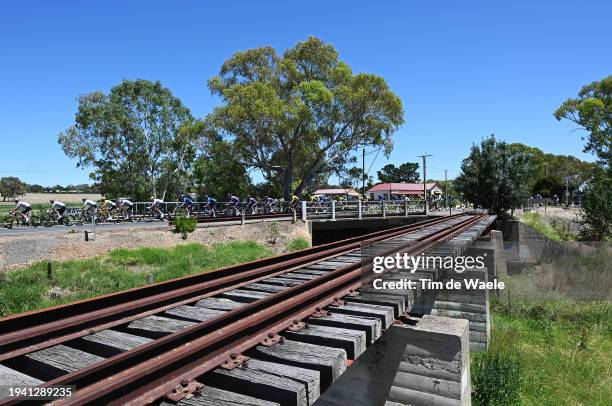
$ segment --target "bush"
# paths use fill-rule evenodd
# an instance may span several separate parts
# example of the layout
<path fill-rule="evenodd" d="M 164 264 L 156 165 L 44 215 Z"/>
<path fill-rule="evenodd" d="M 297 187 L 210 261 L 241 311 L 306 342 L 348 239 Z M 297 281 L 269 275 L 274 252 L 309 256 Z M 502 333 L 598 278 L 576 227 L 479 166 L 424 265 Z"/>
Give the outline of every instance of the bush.
<path fill-rule="evenodd" d="M 612 238 L 612 175 L 609 173 L 597 173 L 590 182 L 582 205 L 582 220 L 581 222 L 584 227 L 581 231 L 581 238 L 584 240 L 593 240 L 598 241 Z"/>
<path fill-rule="evenodd" d="M 522 381 L 521 377 L 522 373 L 520 362 L 517 358 L 507 353 L 494 351 L 490 350 L 485 353 L 477 355 L 472 362 L 472 401 L 478 405 L 515 405 L 519 403 L 520 397 L 520 389 Z"/>
<path fill-rule="evenodd" d="M 188 233 L 195 231 L 197 224 L 197 219 L 195 218 L 175 217 L 175 232 L 180 233 L 183 240 L 187 239 Z"/>

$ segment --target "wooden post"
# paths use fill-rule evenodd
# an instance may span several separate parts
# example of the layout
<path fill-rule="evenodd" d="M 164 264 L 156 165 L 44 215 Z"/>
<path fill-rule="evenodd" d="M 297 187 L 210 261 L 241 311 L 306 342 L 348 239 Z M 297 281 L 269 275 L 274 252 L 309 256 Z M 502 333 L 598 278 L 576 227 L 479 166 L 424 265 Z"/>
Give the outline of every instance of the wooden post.
<path fill-rule="evenodd" d="M 52 270 L 52 266 L 51 262 L 48 262 L 47 265 L 47 278 L 48 280 L 52 280 L 53 279 Z"/>

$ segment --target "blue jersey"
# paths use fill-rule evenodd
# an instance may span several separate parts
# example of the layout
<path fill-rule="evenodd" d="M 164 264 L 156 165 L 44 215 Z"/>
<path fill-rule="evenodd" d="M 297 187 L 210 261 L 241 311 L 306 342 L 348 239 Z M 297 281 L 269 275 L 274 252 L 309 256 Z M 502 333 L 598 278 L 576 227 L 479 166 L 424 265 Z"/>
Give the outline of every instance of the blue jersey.
<path fill-rule="evenodd" d="M 236 204 L 240 202 L 240 200 L 237 196 L 233 196 L 233 194 L 230 198 L 230 203 L 234 203 Z"/>
<path fill-rule="evenodd" d="M 257 200 L 254 198 L 249 198 L 248 204 L 249 203 L 250 205 L 254 205 L 257 204 Z"/>
<path fill-rule="evenodd" d="M 208 197 L 207 199 L 207 203 L 210 204 L 216 204 L 217 200 L 212 197 Z"/>
<path fill-rule="evenodd" d="M 193 205 L 193 201 L 190 197 L 186 196 L 182 196 L 180 200 L 181 203 L 188 205 Z"/>

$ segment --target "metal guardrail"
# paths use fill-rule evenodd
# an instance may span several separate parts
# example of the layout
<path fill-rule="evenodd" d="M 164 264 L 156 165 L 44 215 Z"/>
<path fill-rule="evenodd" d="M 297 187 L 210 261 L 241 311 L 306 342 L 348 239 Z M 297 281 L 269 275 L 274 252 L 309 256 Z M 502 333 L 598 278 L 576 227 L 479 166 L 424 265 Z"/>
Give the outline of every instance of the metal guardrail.
<path fill-rule="evenodd" d="M 424 205 L 422 201 L 409 201 L 385 200 L 383 201 L 334 201 L 310 203 L 305 201 L 301 201 L 301 216 L 302 220 L 326 218 L 332 219 L 341 218 L 356 218 L 360 219 L 366 217 L 408 216 L 410 214 L 425 213 Z"/>

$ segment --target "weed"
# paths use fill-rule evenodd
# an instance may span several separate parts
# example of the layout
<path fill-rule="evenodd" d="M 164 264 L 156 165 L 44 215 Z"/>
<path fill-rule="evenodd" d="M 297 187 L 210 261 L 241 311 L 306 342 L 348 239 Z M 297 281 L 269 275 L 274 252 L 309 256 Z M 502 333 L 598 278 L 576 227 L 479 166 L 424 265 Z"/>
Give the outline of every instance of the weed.
<path fill-rule="evenodd" d="M 310 243 L 303 238 L 299 237 L 290 241 L 290 242 L 287 246 L 286 250 L 289 252 L 296 251 L 308 248 L 309 246 L 310 248 Z"/>

